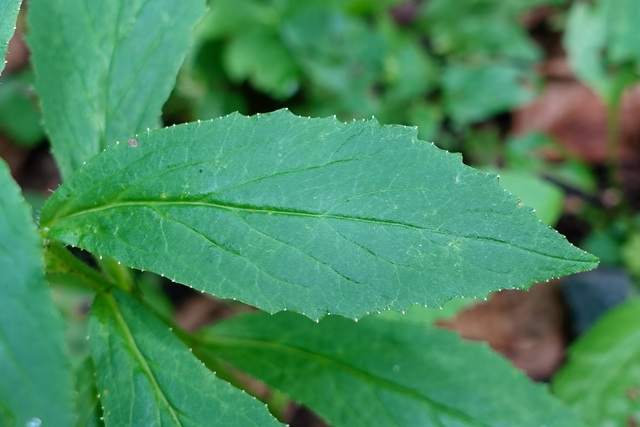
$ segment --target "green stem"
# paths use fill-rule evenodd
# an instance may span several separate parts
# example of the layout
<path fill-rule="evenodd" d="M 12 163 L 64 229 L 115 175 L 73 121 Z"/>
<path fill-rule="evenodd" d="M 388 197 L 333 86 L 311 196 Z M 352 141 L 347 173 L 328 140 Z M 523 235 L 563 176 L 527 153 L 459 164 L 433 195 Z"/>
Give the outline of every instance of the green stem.
<path fill-rule="evenodd" d="M 619 101 L 621 97 L 617 97 L 608 103 L 607 108 L 607 143 L 606 164 L 609 183 L 609 187 L 615 190 L 621 190 L 620 163 L 620 128 L 621 122 Z"/>
<path fill-rule="evenodd" d="M 119 287 L 127 292 L 131 292 L 134 287 L 135 283 L 131 269 L 109 257 L 96 257 L 97 262 L 104 274 L 111 278 Z"/>
<path fill-rule="evenodd" d="M 117 285 L 79 259 L 66 249 L 62 244 L 55 242 L 47 241 L 45 245 L 45 251 L 46 273 L 47 280 L 51 283 L 63 285 L 79 286 L 97 291 L 111 288 Z"/>

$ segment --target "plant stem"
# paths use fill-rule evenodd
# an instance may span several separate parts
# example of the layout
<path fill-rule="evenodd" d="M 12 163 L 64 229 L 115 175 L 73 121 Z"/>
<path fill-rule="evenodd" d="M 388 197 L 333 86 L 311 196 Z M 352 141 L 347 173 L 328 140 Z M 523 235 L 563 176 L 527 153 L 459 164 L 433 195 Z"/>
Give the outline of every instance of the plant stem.
<path fill-rule="evenodd" d="M 130 293 L 134 287 L 135 283 L 132 273 L 132 270 L 109 257 L 102 257 L 98 258 L 96 257 L 97 262 L 104 274 L 111 278 L 120 288 Z"/>
<path fill-rule="evenodd" d="M 96 290 L 105 290 L 118 285 L 110 280 L 80 260 L 59 243 L 50 241 L 46 241 L 45 249 L 46 275 L 48 282 L 63 285 L 74 285 Z"/>
<path fill-rule="evenodd" d="M 608 177 L 608 183 L 609 187 L 617 191 L 621 189 L 620 164 L 620 132 L 621 122 L 619 101 L 621 97 L 617 97 L 610 101 L 606 107 L 607 113 L 607 145 L 606 162 Z"/>

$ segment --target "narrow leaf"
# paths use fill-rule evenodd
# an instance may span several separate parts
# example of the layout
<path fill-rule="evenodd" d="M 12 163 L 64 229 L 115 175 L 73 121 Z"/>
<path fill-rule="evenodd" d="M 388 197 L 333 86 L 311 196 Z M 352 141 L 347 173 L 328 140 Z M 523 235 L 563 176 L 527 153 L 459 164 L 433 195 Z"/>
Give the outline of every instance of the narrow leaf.
<path fill-rule="evenodd" d="M 333 426 L 469 426 L 530 425 L 579 426 L 574 415 L 542 387 L 535 385 L 506 361 L 481 344 L 464 342 L 453 333 L 407 324 L 400 326 L 395 322 L 367 318 L 357 323 L 339 316 L 329 316 L 317 324 L 294 313 L 281 313 L 274 315 L 260 313 L 237 317 L 217 324 L 201 333 L 204 344 L 213 355 L 230 363 L 283 392 L 317 412 Z"/>
<path fill-rule="evenodd" d="M 54 426 L 70 425 L 72 418 L 71 400 L 72 380 L 62 345 L 64 341 L 60 316 L 54 306 L 50 291 L 45 282 L 42 244 L 36 232 L 28 206 L 20 194 L 19 186 L 11 179 L 7 165 L 0 159 L 0 426 L 24 425 L 30 422 Z"/>
<path fill-rule="evenodd" d="M 0 0 L 0 74 L 3 70 L 5 65 L 5 59 L 9 42 L 15 32 L 17 19 L 20 8 L 21 0 Z"/>
<path fill-rule="evenodd" d="M 248 118 L 237 114 L 209 122 L 188 124 L 140 135 L 131 144 L 121 143 L 89 163 L 54 193 L 43 210 L 41 221 L 51 238 L 107 256 L 136 268 L 149 270 L 223 298 L 234 298 L 269 311 L 292 309 L 315 318 L 331 312 L 357 318 L 366 312 L 388 308 L 404 311 L 413 303 L 438 307 L 455 296 L 483 297 L 500 288 L 525 288 L 534 282 L 596 267 L 596 258 L 568 244 L 561 235 L 538 221 L 531 209 L 519 204 L 516 198 L 500 188 L 496 178 L 462 165 L 459 155 L 452 155 L 416 138 L 416 129 L 397 126 L 380 126 L 375 120 L 345 124 L 332 119 L 305 119 L 283 111 Z"/>
<path fill-rule="evenodd" d="M 640 423 L 640 299 L 635 299 L 613 310 L 596 323 L 596 325 L 574 344 L 570 349 L 568 362 L 553 380 L 553 392 L 571 406 L 588 425 L 597 426 L 620 425 L 632 426 Z"/>
<path fill-rule="evenodd" d="M 114 295 L 102 294 L 97 296 L 92 308 L 90 320 L 90 344 L 97 371 L 98 385 L 106 426 L 152 425 L 201 426 L 211 425 L 232 426 L 266 426 L 279 425 L 264 406 L 251 396 L 219 379 L 201 363 L 165 324 L 143 306 L 125 293 L 114 291 Z"/>
<path fill-rule="evenodd" d="M 45 125 L 50 135 L 54 154 L 65 179 L 86 161 L 103 150 L 108 145 L 144 129 L 157 126 L 162 106 L 174 86 L 177 73 L 188 48 L 190 30 L 204 11 L 204 0 L 120 0 L 98 1 L 68 0 L 32 0 L 29 5 L 30 33 L 28 39 L 37 76 L 36 89 L 42 101 Z"/>

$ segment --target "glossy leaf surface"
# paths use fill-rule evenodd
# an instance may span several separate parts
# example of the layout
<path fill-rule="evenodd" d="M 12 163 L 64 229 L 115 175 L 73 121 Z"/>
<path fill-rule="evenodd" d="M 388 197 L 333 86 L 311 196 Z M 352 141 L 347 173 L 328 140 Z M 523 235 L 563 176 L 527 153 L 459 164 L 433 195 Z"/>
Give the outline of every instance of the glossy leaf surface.
<path fill-rule="evenodd" d="M 283 111 L 249 118 L 236 114 L 210 122 L 188 124 L 140 135 L 135 141 L 121 143 L 90 162 L 54 193 L 43 210 L 41 222 L 49 237 L 112 258 L 139 269 L 149 270 L 223 298 L 234 298 L 269 311 L 292 309 L 314 318 L 330 313 L 358 317 L 367 312 L 390 308 L 405 310 L 413 303 L 438 307 L 455 296 L 483 297 L 500 288 L 528 288 L 532 283 L 596 267 L 596 258 L 572 246 L 556 232 L 540 223 L 531 210 L 501 188 L 496 178 L 463 165 L 459 158 L 416 138 L 416 129 L 397 126 L 381 126 L 374 120 L 345 124 L 332 119 L 305 119 Z"/>
<path fill-rule="evenodd" d="M 71 425 L 72 416 L 71 399 L 72 382 L 63 348 L 63 324 L 51 298 L 51 293 L 45 282 L 42 244 L 33 224 L 28 206 L 20 194 L 19 187 L 11 178 L 6 164 L 0 159 L 0 426 L 23 426 L 30 422 L 39 422 L 44 425 Z"/>
<path fill-rule="evenodd" d="M 5 65 L 5 58 L 9 41 L 12 37 L 15 31 L 17 18 L 20 8 L 21 0 L 0 0 L 0 74 L 3 70 Z"/>
<path fill-rule="evenodd" d="M 99 1 L 67 0 L 32 0 L 29 5 L 29 25 L 31 29 L 28 39 L 37 76 L 36 89 L 42 101 L 45 125 L 52 141 L 54 154 L 64 178 L 68 178 L 75 169 L 118 139 L 128 138 L 135 133 L 158 125 L 162 106 L 174 86 L 177 73 L 188 48 L 190 31 L 204 11 L 204 0 L 121 0 Z"/>
<path fill-rule="evenodd" d="M 542 387 L 534 384 L 484 345 L 465 342 L 451 332 L 371 318 L 364 319 L 358 323 L 339 316 L 329 316 L 317 324 L 294 313 L 281 313 L 274 315 L 260 313 L 241 316 L 222 322 L 201 332 L 201 338 L 211 353 L 289 395 L 318 413 L 333 426 L 468 426 L 533 425 L 575 426 L 580 424 L 573 414 Z"/>
<path fill-rule="evenodd" d="M 113 295 L 98 295 L 92 308 L 90 323 L 90 344 L 97 372 L 99 394 L 104 409 L 103 416 L 107 426 L 148 425 L 204 426 L 209 425 L 238 426 L 274 426 L 279 424 L 269 413 L 264 405 L 251 396 L 219 379 L 200 362 L 166 325 L 142 305 L 126 294 L 115 290 Z"/>
<path fill-rule="evenodd" d="M 640 299 L 636 299 L 612 310 L 605 315 L 582 337 L 570 349 L 568 361 L 553 380 L 553 392 L 575 409 L 585 422 L 592 426 L 627 425 L 631 426 L 640 422 Z"/>

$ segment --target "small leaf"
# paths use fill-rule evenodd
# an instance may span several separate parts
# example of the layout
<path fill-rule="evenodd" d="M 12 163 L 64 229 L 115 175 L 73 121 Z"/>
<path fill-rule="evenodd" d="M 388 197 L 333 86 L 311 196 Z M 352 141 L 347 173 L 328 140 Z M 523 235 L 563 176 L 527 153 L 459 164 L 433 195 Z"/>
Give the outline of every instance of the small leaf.
<path fill-rule="evenodd" d="M 445 68 L 444 72 L 443 87 L 444 103 L 454 122 L 460 125 L 465 125 L 486 119 L 497 113 L 507 111 L 532 100 L 534 96 L 534 91 L 522 82 L 530 80 L 531 76 L 518 68 L 511 65 L 494 64 L 486 66 L 471 66 L 454 63 Z"/>
<path fill-rule="evenodd" d="M 177 73 L 188 48 L 190 30 L 204 11 L 204 0 L 121 0 L 99 1 L 69 0 L 32 0 L 29 5 L 29 21 L 30 31 L 28 39 L 37 76 L 36 89 L 42 101 L 45 125 L 50 135 L 56 160 L 65 179 L 86 161 L 117 140 L 126 138 L 135 133 L 158 125 L 162 106 L 174 86 Z"/>
<path fill-rule="evenodd" d="M 458 157 L 417 139 L 415 129 L 398 126 L 380 126 L 375 120 L 344 124 L 332 119 L 304 119 L 282 110 L 271 114 L 247 117 L 236 114 L 210 122 L 195 123 L 139 135 L 137 148 L 122 143 L 87 164 L 50 197 L 40 219 L 50 238 L 113 258 L 137 269 L 149 270 L 223 298 L 234 298 L 272 312 L 289 308 L 316 318 L 328 312 L 353 317 L 388 308 L 404 311 L 413 303 L 438 307 L 455 296 L 483 297 L 500 288 L 526 288 L 535 282 L 596 267 L 596 258 L 568 244 L 558 233 L 538 221 L 530 208 L 519 205 L 515 197 L 500 188 L 496 178 L 463 165 Z"/>
<path fill-rule="evenodd" d="M 217 324 L 201 332 L 200 336 L 206 348 L 214 355 L 230 363 L 283 392 L 312 409 L 334 426 L 463 426 L 531 425 L 575 426 L 580 424 L 574 415 L 542 387 L 534 384 L 483 344 L 464 342 L 452 332 L 370 318 L 357 323 L 339 316 L 329 316 L 317 324 L 294 313 L 281 313 L 274 315 L 260 313 L 240 316 Z"/>
<path fill-rule="evenodd" d="M 99 293 L 92 308 L 90 320 L 90 345 L 96 367 L 100 398 L 103 405 L 106 426 L 153 425 L 176 425 L 271 426 L 279 425 L 263 405 L 254 398 L 219 379 L 200 362 L 163 322 L 127 294 L 115 290 L 113 295 Z"/>
<path fill-rule="evenodd" d="M 56 310 L 44 278 L 44 265 L 42 253 L 42 244 L 36 232 L 28 206 L 20 194 L 19 186 L 11 179 L 6 164 L 0 160 L 0 379 L 0 426 L 24 426 L 30 420 L 40 420 L 43 425 L 60 426 L 71 425 L 72 416 L 71 401 L 72 382 L 62 345 L 64 341 L 60 314 Z"/>
<path fill-rule="evenodd" d="M 5 59 L 7 52 L 8 44 L 14 33 L 16 28 L 16 23 L 20 8 L 21 0 L 2 0 L 0 3 L 0 74 L 3 70 L 5 65 Z"/>
<path fill-rule="evenodd" d="M 553 383 L 553 392 L 573 408 L 588 425 L 609 426 L 607 425 L 628 426 L 637 425 L 640 420 L 640 299 L 636 298 L 604 315 L 593 327 L 570 348 L 568 361 L 555 377 Z"/>
<path fill-rule="evenodd" d="M 637 23 L 640 18 L 640 6 L 636 0 L 602 0 L 592 3 L 577 2 L 573 4 L 569 13 L 563 41 L 571 67 L 577 77 L 590 87 L 610 106 L 616 106 L 625 89 L 638 81 L 638 67 L 640 63 L 640 51 L 638 47 L 639 36 L 637 30 Z"/>
<path fill-rule="evenodd" d="M 5 77 L 0 82 L 0 130 L 5 134 L 10 137 L 13 143 L 25 147 L 31 147 L 44 140 L 44 130 L 41 124 L 42 117 L 36 106 L 31 86 L 33 81 L 33 73 L 29 71 L 19 73 L 15 73 Z"/>

